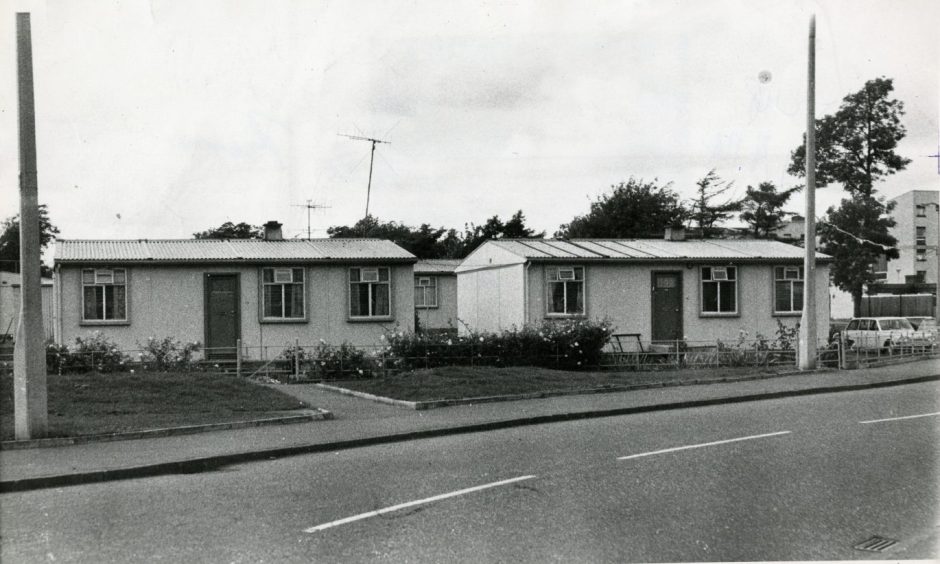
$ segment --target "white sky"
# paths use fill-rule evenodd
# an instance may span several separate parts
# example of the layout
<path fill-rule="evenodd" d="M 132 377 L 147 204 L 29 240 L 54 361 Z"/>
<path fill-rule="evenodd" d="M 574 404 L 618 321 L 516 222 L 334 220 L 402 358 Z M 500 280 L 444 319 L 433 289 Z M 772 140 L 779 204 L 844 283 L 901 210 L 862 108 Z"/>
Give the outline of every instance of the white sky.
<path fill-rule="evenodd" d="M 695 181 L 713 167 L 742 194 L 746 186 L 768 180 L 785 187 L 799 182 L 786 174 L 790 151 L 800 143 L 805 124 L 807 30 L 810 13 L 817 15 L 817 117 L 836 110 L 842 97 L 882 74 L 895 79 L 895 95 L 905 103 L 907 135 L 899 152 L 914 161 L 880 188 L 888 198 L 912 189 L 937 189 L 938 122 L 940 1 L 868 1 L 494 2 L 312 1 L 6 1 L 0 10 L 0 215 L 18 212 L 14 11 L 32 11 L 40 194 L 65 238 L 180 238 L 224 222 L 282 220 L 288 237 L 306 233 L 305 199 L 332 207 L 313 212 L 314 236 L 324 236 L 327 225 L 354 223 L 364 213 L 369 144 L 336 135 L 343 133 L 391 140 L 377 148 L 370 211 L 384 220 L 458 228 L 522 208 L 532 226 L 552 233 L 612 184 L 634 176 L 672 182 L 678 192 L 691 197 Z M 844 196 L 837 185 L 818 193 L 820 210 Z M 757 80 L 761 70 L 773 75 L 767 84 Z M 802 210 L 801 196 L 790 207 Z"/>

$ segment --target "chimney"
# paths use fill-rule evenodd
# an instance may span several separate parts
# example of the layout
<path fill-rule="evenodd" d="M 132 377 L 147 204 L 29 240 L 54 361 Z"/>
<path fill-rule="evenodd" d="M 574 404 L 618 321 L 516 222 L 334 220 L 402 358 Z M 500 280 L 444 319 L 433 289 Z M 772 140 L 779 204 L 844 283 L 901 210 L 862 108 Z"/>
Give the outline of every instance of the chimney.
<path fill-rule="evenodd" d="M 264 226 L 264 240 L 270 241 L 283 240 L 282 229 L 281 231 L 282 224 L 273 220 L 265 223 Z"/>
<path fill-rule="evenodd" d="M 664 239 L 667 241 L 685 241 L 685 231 L 683 227 L 666 227 L 665 232 Z"/>

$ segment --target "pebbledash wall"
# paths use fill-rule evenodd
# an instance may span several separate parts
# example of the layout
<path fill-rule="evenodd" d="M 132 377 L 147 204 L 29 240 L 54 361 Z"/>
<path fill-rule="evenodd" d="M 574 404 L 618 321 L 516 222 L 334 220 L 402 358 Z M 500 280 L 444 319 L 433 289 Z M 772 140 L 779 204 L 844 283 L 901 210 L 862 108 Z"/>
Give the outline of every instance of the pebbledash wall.
<path fill-rule="evenodd" d="M 184 342 L 205 342 L 205 274 L 238 274 L 240 299 L 240 337 L 247 356 L 258 359 L 260 347 L 269 346 L 268 356 L 297 341 L 302 345 L 316 345 L 322 340 L 335 346 L 347 342 L 357 346 L 379 345 L 383 334 L 396 326 L 405 331 L 413 331 L 413 274 L 411 265 L 380 265 L 390 267 L 391 317 L 374 320 L 351 320 L 349 314 L 349 268 L 360 264 L 306 266 L 305 303 L 307 319 L 295 321 L 261 321 L 260 266 L 230 265 L 204 266 L 145 266 L 109 264 L 127 271 L 127 322 L 82 321 L 82 267 L 62 265 L 57 272 L 60 305 L 57 342 L 68 344 L 95 331 L 100 331 L 124 350 L 138 349 L 150 337 L 162 338 L 170 335 Z"/>
<path fill-rule="evenodd" d="M 685 242 L 655 242 L 655 249 L 665 250 L 655 262 L 629 259 L 589 257 L 587 253 L 559 246 L 554 252 L 558 257 L 546 259 L 541 248 L 527 249 L 531 242 L 501 240 L 485 243 L 458 268 L 459 301 L 458 314 L 461 320 L 474 330 L 498 331 L 550 319 L 611 319 L 616 333 L 638 333 L 644 342 L 651 340 L 653 274 L 657 272 L 680 273 L 682 288 L 682 333 L 688 341 L 735 341 L 743 329 L 751 340 L 758 333 L 772 339 L 777 335 L 777 320 L 792 328 L 800 322 L 800 312 L 774 313 L 774 268 L 778 266 L 802 266 L 798 258 L 803 249 L 781 243 L 765 242 L 759 249 L 766 257 L 739 255 L 735 258 L 705 260 L 692 256 L 669 259 L 668 254 L 684 252 Z M 556 266 L 582 267 L 584 275 L 584 314 L 563 316 L 548 315 L 548 270 Z M 732 314 L 702 313 L 701 267 L 710 265 L 737 267 L 737 311 Z M 817 330 L 820 342 L 826 342 L 829 330 L 829 259 L 819 254 L 815 284 L 817 299 Z M 745 249 L 747 243 L 723 239 L 720 246 Z M 691 248 L 689 254 L 695 255 L 700 249 Z M 640 242 L 631 242 L 635 247 L 644 248 Z M 566 252 L 582 256 L 563 257 Z"/>

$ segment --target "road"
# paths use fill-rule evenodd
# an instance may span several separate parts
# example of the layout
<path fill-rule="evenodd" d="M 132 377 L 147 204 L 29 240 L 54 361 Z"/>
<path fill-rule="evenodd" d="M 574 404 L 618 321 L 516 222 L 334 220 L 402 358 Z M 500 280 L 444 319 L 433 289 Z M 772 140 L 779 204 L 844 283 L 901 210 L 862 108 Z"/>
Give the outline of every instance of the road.
<path fill-rule="evenodd" d="M 940 384 L 929 383 L 858 392 L 830 394 L 551 424 L 243 464 L 208 473 L 170 476 L 2 495 L 0 499 L 0 559 L 4 562 L 309 562 L 313 561 L 462 562 L 603 562 L 920 559 L 940 557 L 940 446 Z M 853 547 L 875 535 L 898 541 L 883 552 L 864 552 Z"/>

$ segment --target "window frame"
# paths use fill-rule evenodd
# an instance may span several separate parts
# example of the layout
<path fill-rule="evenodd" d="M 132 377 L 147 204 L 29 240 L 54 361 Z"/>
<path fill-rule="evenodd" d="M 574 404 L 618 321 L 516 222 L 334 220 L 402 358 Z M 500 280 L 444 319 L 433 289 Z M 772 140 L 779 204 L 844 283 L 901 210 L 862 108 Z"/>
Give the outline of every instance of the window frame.
<path fill-rule="evenodd" d="M 915 207 L 915 217 L 926 217 L 926 211 L 927 205 L 925 204 L 916 204 Z"/>
<path fill-rule="evenodd" d="M 308 270 L 305 266 L 291 265 L 279 265 L 275 266 L 263 266 L 258 269 L 259 299 L 259 322 L 276 324 L 283 323 L 305 323 L 309 321 L 309 295 L 307 287 Z M 289 285 L 294 286 L 301 285 L 302 307 L 304 313 L 300 316 L 287 317 L 283 315 L 286 307 L 285 297 L 286 291 L 284 287 Z M 265 307 L 266 287 L 281 286 L 281 316 L 268 316 Z M 291 282 L 277 281 L 278 271 L 288 270 L 291 274 Z M 303 278 L 299 285 L 294 279 L 295 270 L 300 270 Z M 265 271 L 271 271 L 271 282 L 265 282 Z"/>
<path fill-rule="evenodd" d="M 926 249 L 915 249 L 915 262 L 925 262 L 927 259 L 926 253 Z"/>
<path fill-rule="evenodd" d="M 415 309 L 435 309 L 440 307 L 438 287 L 439 285 L 438 276 L 430 275 L 415 275 Z M 428 279 L 430 283 L 423 285 L 419 283 L 423 279 Z M 428 303 L 427 299 L 429 295 L 433 297 L 433 303 Z M 418 299 L 419 289 L 422 297 L 420 305 Z M 428 290 L 432 290 L 429 294 Z"/>
<path fill-rule="evenodd" d="M 79 268 L 78 282 L 81 299 L 79 324 L 92 326 L 97 325 L 130 325 L 130 301 L 129 297 L 130 275 L 129 268 L 123 267 L 101 266 L 103 267 L 83 267 Z M 85 287 L 102 287 L 102 319 L 86 319 L 86 300 Z M 107 288 L 109 288 L 123 287 L 124 291 L 123 301 L 124 305 L 124 318 L 107 318 Z M 99 274 L 105 271 L 111 271 L 111 282 L 98 282 Z M 123 283 L 114 283 L 116 271 L 123 271 L 124 279 Z M 92 272 L 92 283 L 85 283 L 85 272 Z"/>
<path fill-rule="evenodd" d="M 740 271 L 737 265 L 716 265 L 700 265 L 699 270 L 699 317 L 740 317 L 740 288 L 739 284 L 740 278 Z M 734 292 L 734 311 L 721 311 L 721 284 L 733 284 Z M 716 295 L 717 311 L 705 311 L 705 302 L 706 284 L 712 284 L 717 286 Z M 705 269 L 709 269 L 709 277 L 711 277 L 712 268 L 718 268 L 725 269 L 726 277 L 729 270 L 733 271 L 735 277 L 722 280 L 716 280 L 710 279 L 706 280 L 705 275 Z"/>
<path fill-rule="evenodd" d="M 774 265 L 772 268 L 772 314 L 775 316 L 801 316 L 803 303 L 801 299 L 797 310 L 794 303 L 794 286 L 796 282 L 802 284 L 802 291 L 805 292 L 806 288 L 805 272 L 803 266 L 795 265 Z M 777 298 L 778 284 L 782 282 L 789 283 L 788 288 L 790 305 L 791 309 L 787 310 L 778 310 L 777 307 L 778 302 Z M 797 273 L 798 278 L 788 278 L 787 273 L 795 269 Z M 778 279 L 778 271 L 780 268 L 783 272 L 783 277 Z"/>
<path fill-rule="evenodd" d="M 583 318 L 587 317 L 587 308 L 588 304 L 586 280 L 587 269 L 582 265 L 550 265 L 545 268 L 545 288 L 546 292 L 545 305 L 545 318 L 562 319 Z M 568 312 L 568 284 L 581 284 L 581 312 Z M 553 305 L 553 288 L 554 284 L 562 284 L 564 288 L 563 293 L 564 312 L 558 312 L 552 311 Z M 562 279 L 560 275 L 562 270 L 571 272 L 572 279 Z M 581 280 L 577 279 L 580 270 Z M 551 279 L 554 273 L 557 279 Z"/>
<path fill-rule="evenodd" d="M 369 265 L 364 265 L 360 266 L 351 266 L 347 268 L 347 320 L 351 322 L 362 322 L 383 321 L 394 320 L 394 314 L 393 293 L 392 280 L 393 270 L 391 266 Z M 353 315 L 353 307 L 352 300 L 354 295 L 353 288 L 353 284 L 365 284 L 369 286 L 369 297 L 368 302 L 370 310 L 370 315 Z M 388 289 L 388 313 L 383 315 L 375 315 L 371 313 L 373 285 L 385 285 Z M 358 270 L 361 279 L 363 270 L 376 270 L 377 281 L 353 281 L 352 276 L 353 270 Z M 381 270 L 387 270 L 387 280 L 381 281 Z"/>
<path fill-rule="evenodd" d="M 915 246 L 926 246 L 926 226 L 915 226 Z"/>

